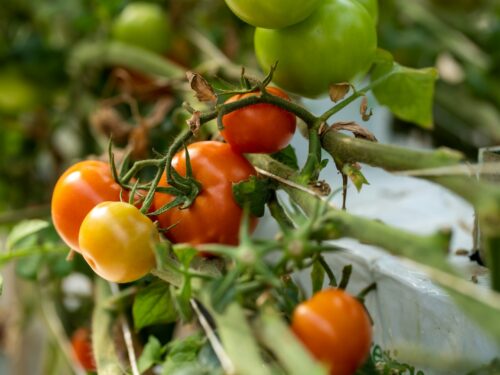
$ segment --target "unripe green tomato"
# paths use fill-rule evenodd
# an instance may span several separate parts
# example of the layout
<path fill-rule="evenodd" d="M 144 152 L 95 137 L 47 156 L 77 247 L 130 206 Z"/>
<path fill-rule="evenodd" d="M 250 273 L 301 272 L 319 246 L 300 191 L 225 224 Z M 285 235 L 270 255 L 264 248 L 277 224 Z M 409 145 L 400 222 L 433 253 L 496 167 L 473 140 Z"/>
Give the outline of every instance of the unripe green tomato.
<path fill-rule="evenodd" d="M 322 0 L 255 0 L 251 1 L 247 0 L 226 0 L 228 7 L 240 18 L 244 21 L 256 27 L 275 29 L 289 26 L 300 22 L 309 16 L 319 5 Z"/>
<path fill-rule="evenodd" d="M 162 8 L 157 4 L 142 2 L 135 2 L 126 6 L 114 22 L 112 30 L 113 39 L 161 54 L 165 53 L 170 46 L 171 40 L 171 28 L 169 20 Z"/>
<path fill-rule="evenodd" d="M 377 23 L 378 19 L 378 0 L 355 0 L 357 1 L 363 5 L 368 11 L 373 18 L 374 18 Z"/>
<path fill-rule="evenodd" d="M 377 39 L 375 23 L 373 19 L 364 7 L 355 0 L 324 0 L 314 13 L 304 21 L 284 29 L 273 30 L 257 28 L 254 39 L 255 51 L 259 62 L 264 71 L 268 71 L 271 65 L 278 61 L 278 67 L 274 74 L 273 82 L 287 90 L 303 96 L 314 98 L 327 92 L 329 85 L 353 80 L 357 76 L 367 72 L 374 59 L 377 46 Z"/>
<path fill-rule="evenodd" d="M 29 81 L 22 76 L 17 70 L 7 69 L 0 74 L 0 113 L 15 114 L 30 111 L 36 106 L 38 99 L 38 95 L 37 88 Z"/>

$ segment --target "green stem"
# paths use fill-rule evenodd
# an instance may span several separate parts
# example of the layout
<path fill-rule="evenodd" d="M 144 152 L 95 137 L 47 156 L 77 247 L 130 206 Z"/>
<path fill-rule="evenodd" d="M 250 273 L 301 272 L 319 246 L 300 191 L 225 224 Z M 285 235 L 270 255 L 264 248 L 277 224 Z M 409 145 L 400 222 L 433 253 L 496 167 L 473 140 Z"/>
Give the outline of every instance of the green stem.
<path fill-rule="evenodd" d="M 359 162 L 391 171 L 397 171 L 428 168 L 444 166 L 456 165 L 463 161 L 464 157 L 460 152 L 445 148 L 438 149 L 434 151 L 420 150 L 414 150 L 392 145 L 386 145 L 348 136 L 332 130 L 330 130 L 323 134 L 321 141 L 324 149 L 334 157 L 339 159 L 345 163 L 350 163 Z"/>
<path fill-rule="evenodd" d="M 99 42 L 93 41 L 82 43 L 76 46 L 73 51 L 69 61 L 69 69 L 71 73 L 78 75 L 90 65 L 119 66 L 132 69 L 148 75 L 153 75 L 166 78 L 184 78 L 185 69 L 172 62 L 164 57 L 144 49 L 115 41 L 109 42 Z"/>
<path fill-rule="evenodd" d="M 354 238 L 362 242 L 380 247 L 388 250 L 394 254 L 406 256 L 424 263 L 434 265 L 438 264 L 442 267 L 448 269 L 446 262 L 446 256 L 450 237 L 449 233 L 441 232 L 432 235 L 422 236 L 389 226 L 379 221 L 356 216 L 344 211 L 328 206 L 326 210 L 327 219 L 325 224 L 317 234 L 317 239 L 325 240 L 338 238 L 342 236 Z M 265 170 L 274 175 L 296 181 L 298 176 L 289 168 L 275 160 L 265 155 L 249 155 L 251 162 L 258 167 Z M 310 194 L 286 184 L 281 184 L 282 188 L 287 192 L 292 200 L 297 204 L 309 215 L 313 214 L 317 209 L 318 197 Z"/>
<path fill-rule="evenodd" d="M 113 330 L 115 319 L 114 314 L 107 309 L 107 303 L 112 294 L 109 286 L 107 282 L 97 277 L 96 282 L 95 307 L 92 316 L 92 346 L 97 368 L 99 374 L 120 375 L 126 374 L 126 371 L 121 367 L 120 361 L 116 352 L 113 337 Z"/>

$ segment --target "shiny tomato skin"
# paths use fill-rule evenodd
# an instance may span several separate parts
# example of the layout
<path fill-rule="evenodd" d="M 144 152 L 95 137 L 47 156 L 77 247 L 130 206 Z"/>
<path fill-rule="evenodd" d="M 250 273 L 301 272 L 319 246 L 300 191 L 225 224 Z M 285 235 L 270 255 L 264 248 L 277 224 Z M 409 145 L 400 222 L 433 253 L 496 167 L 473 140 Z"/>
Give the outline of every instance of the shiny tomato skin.
<path fill-rule="evenodd" d="M 71 344 L 73 353 L 76 359 L 81 366 L 87 371 L 91 372 L 96 371 L 96 367 L 93 354 L 91 341 L 90 330 L 86 328 L 78 328 L 73 334 L 71 338 Z"/>
<path fill-rule="evenodd" d="M 275 153 L 287 146 L 294 134 L 296 127 L 296 119 L 294 114 L 276 106 L 264 103 L 260 103 L 245 107 L 223 116 L 222 120 L 224 127 L 221 134 L 234 150 L 240 153 Z M 287 100 L 290 100 L 287 94 L 278 88 L 268 87 L 267 90 L 270 94 L 278 96 Z M 226 103 L 234 102 L 253 95 L 258 95 L 258 93 L 248 93 L 235 95 L 228 99 Z"/>
<path fill-rule="evenodd" d="M 161 54 L 165 53 L 169 48 L 171 44 L 171 34 L 172 34 L 170 22 L 167 15 L 159 4 L 149 3 L 150 2 L 137 1 L 127 5 L 114 21 L 112 30 L 112 34 L 115 40 Z"/>
<path fill-rule="evenodd" d="M 252 165 L 241 155 L 233 150 L 228 144 L 212 141 L 205 141 L 191 144 L 187 147 L 194 177 L 202 186 L 201 191 L 191 206 L 185 209 L 173 208 L 158 216 L 159 226 L 163 228 L 173 227 L 165 233 L 166 237 L 174 243 L 189 243 L 193 245 L 212 243 L 235 245 L 239 244 L 239 230 L 243 212 L 234 200 L 232 192 L 232 184 L 245 180 L 257 173 Z M 185 151 L 183 150 L 176 154 L 172 161 L 172 165 L 179 174 L 185 176 L 186 168 Z M 156 192 L 154 200 L 154 207 L 158 209 L 173 200 L 174 196 Z M 165 173 L 159 185 L 164 187 L 168 186 Z M 256 219 L 252 218 L 251 223 L 252 230 L 256 224 Z"/>
<path fill-rule="evenodd" d="M 239 18 L 253 26 L 273 29 L 286 27 L 297 23 L 308 17 L 318 6 L 321 0 L 230 0 L 226 0 L 226 4 Z"/>
<path fill-rule="evenodd" d="M 120 283 L 132 282 L 146 275 L 155 265 L 154 245 L 159 239 L 159 235 L 155 225 L 133 205 L 123 202 L 104 202 L 99 204 L 91 210 L 82 223 L 79 234 L 79 243 L 82 255 L 92 269 L 100 276 L 108 281 Z"/>
<path fill-rule="evenodd" d="M 282 29 L 273 30 L 257 28 L 254 37 L 254 45 L 257 58 L 263 70 L 267 72 L 275 62 L 280 62 L 273 76 L 273 82 L 284 89 L 306 97 L 315 98 L 327 92 L 330 84 L 348 82 L 367 71 L 373 62 L 377 46 L 377 38 L 375 22 L 366 9 L 355 0 L 324 0 L 309 18 L 298 24 Z"/>
<path fill-rule="evenodd" d="M 355 0 L 357 1 L 363 5 L 368 11 L 375 21 L 378 21 L 378 0 Z"/>
<path fill-rule="evenodd" d="M 114 180 L 111 171 L 109 164 L 101 161 L 87 160 L 75 164 L 65 171 L 58 180 L 54 188 L 51 203 L 51 214 L 54 225 L 58 233 L 67 245 L 74 250 L 79 251 L 78 239 L 78 235 L 81 223 L 90 210 L 98 204 L 105 201 L 119 201 L 121 188 Z"/>
<path fill-rule="evenodd" d="M 372 329 L 370 319 L 362 304 L 356 299 L 340 289 L 327 289 L 317 293 L 310 299 L 298 305 L 294 311 L 292 318 L 292 329 L 308 350 L 320 361 L 327 365 L 330 370 L 330 375 L 352 375 L 362 365 L 369 355 L 372 339 Z"/>

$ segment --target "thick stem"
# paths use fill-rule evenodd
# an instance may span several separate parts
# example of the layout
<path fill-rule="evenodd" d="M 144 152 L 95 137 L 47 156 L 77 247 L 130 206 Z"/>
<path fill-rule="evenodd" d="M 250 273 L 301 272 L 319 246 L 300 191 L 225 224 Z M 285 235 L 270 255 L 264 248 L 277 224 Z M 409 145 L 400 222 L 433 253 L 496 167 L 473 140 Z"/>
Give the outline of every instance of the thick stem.
<path fill-rule="evenodd" d="M 112 42 L 94 42 L 81 43 L 74 49 L 69 62 L 69 66 L 70 72 L 77 75 L 85 69 L 89 65 L 96 65 L 119 66 L 130 68 L 145 74 L 158 76 L 166 78 L 184 78 L 185 69 L 172 62 L 164 57 L 137 47 L 114 41 Z"/>
<path fill-rule="evenodd" d="M 464 157 L 461 153 L 447 148 L 442 148 L 434 151 L 414 150 L 392 145 L 385 145 L 357 138 L 353 138 L 335 131 L 331 130 L 323 134 L 322 139 L 323 148 L 334 157 L 339 159 L 345 163 L 359 162 L 391 171 L 397 171 L 455 165 L 463 161 Z"/>
<path fill-rule="evenodd" d="M 450 236 L 448 232 L 439 232 L 433 235 L 424 236 L 415 234 L 389 226 L 379 221 L 356 216 L 329 206 L 324 214 L 328 216 L 326 224 L 318 234 L 318 239 L 335 239 L 343 236 L 353 238 L 365 243 L 381 247 L 397 255 L 403 255 L 427 264 L 438 265 L 447 269 L 446 258 Z M 251 162 L 258 167 L 280 177 L 286 177 L 291 180 L 295 180 L 299 177 L 289 168 L 275 160 L 265 155 L 249 155 Z M 282 184 L 282 188 L 289 194 L 290 198 L 308 214 L 314 213 L 318 204 L 327 204 L 326 202 L 301 190 Z"/>

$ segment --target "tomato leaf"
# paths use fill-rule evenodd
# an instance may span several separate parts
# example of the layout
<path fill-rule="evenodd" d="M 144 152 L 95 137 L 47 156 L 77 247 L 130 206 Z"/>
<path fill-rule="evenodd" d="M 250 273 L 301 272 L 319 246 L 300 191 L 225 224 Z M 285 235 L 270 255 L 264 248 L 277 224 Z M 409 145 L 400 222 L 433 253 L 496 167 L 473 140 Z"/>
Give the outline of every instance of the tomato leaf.
<path fill-rule="evenodd" d="M 386 106 L 399 118 L 403 120 L 415 123 L 424 128 L 433 128 L 433 117 L 432 113 L 435 83 L 438 76 L 436 68 L 415 69 L 402 66 L 392 60 L 392 58 L 385 53 L 380 53 L 377 58 L 377 62 L 371 78 L 374 85 L 373 92 L 379 103 Z"/>
<path fill-rule="evenodd" d="M 357 166 L 352 164 L 345 164 L 342 169 L 342 173 L 343 173 L 349 177 L 352 182 L 355 186 L 358 192 L 360 192 L 364 184 L 370 185 L 368 181 Z"/>
<path fill-rule="evenodd" d="M 237 203 L 242 207 L 248 204 L 250 211 L 254 216 L 261 217 L 264 215 L 265 207 L 266 202 L 270 199 L 271 193 L 270 187 L 271 183 L 268 179 L 251 176 L 248 180 L 233 184 L 233 195 Z"/>
<path fill-rule="evenodd" d="M 23 221 L 16 225 L 10 232 L 7 238 L 6 246 L 8 251 L 14 250 L 22 241 L 29 237 L 50 226 L 50 223 L 43 220 L 36 219 L 30 220 Z"/>
<path fill-rule="evenodd" d="M 161 281 L 156 281 L 140 291 L 135 297 L 132 310 L 133 319 L 135 328 L 138 330 L 144 327 L 161 323 L 167 323 L 175 321 L 177 317 L 168 284 Z"/>
<path fill-rule="evenodd" d="M 322 289 L 324 282 L 325 275 L 325 271 L 324 269 L 318 260 L 316 260 L 313 264 L 310 275 L 311 277 L 312 286 L 312 290 L 313 294 L 314 294 Z"/>
<path fill-rule="evenodd" d="M 188 374 L 195 373 L 200 374 L 200 366 L 198 366 L 197 361 L 198 354 L 205 342 L 205 338 L 199 334 L 195 334 L 185 338 L 185 339 L 173 341 L 167 356 L 167 358 L 163 365 L 162 374 L 172 374 L 177 373 L 177 371 Z M 181 369 L 186 370 L 186 373 L 179 370 Z M 187 371 L 188 367 L 191 371 Z M 197 372 L 192 372 L 197 369 Z"/>
<path fill-rule="evenodd" d="M 142 373 L 149 369 L 149 368 L 155 364 L 158 364 L 162 362 L 163 349 L 161 344 L 158 339 L 154 336 L 150 334 L 148 341 L 144 347 L 143 351 L 141 355 L 138 360 L 138 366 L 140 373 Z"/>
<path fill-rule="evenodd" d="M 297 171 L 299 168 L 298 161 L 295 150 L 291 145 L 288 145 L 288 146 L 278 152 L 271 155 L 272 158 Z"/>

